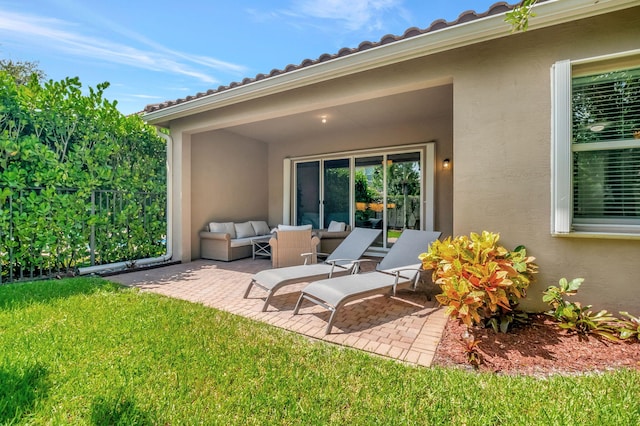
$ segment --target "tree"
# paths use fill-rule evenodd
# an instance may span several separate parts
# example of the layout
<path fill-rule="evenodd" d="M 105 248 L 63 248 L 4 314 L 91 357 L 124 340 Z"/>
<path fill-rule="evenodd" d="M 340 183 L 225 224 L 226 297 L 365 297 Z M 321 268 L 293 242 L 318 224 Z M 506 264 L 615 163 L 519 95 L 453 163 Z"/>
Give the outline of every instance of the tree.
<path fill-rule="evenodd" d="M 369 187 L 367 178 L 365 173 L 361 170 L 357 170 L 355 176 L 355 202 L 371 203 L 376 201 L 379 197 L 378 192 L 373 189 Z"/>
<path fill-rule="evenodd" d="M 0 71 L 4 71 L 12 77 L 17 85 L 26 85 L 34 74 L 39 82 L 43 82 L 47 75 L 39 67 L 38 62 L 26 61 L 13 61 L 9 59 L 0 59 Z"/>
<path fill-rule="evenodd" d="M 513 32 L 520 31 L 526 31 L 528 28 L 529 19 L 536 15 L 532 12 L 532 8 L 537 4 L 538 0 L 524 0 L 520 5 L 516 7 L 511 11 L 506 14 L 505 21 L 511 24 Z"/>

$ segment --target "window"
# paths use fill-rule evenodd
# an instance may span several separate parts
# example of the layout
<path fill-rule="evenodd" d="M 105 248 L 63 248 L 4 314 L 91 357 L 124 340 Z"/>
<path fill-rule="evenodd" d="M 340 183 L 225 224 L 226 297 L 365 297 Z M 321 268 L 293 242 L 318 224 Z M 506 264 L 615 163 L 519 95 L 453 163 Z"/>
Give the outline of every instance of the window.
<path fill-rule="evenodd" d="M 580 63 L 560 62 L 554 65 L 554 147 L 553 170 L 554 200 L 554 233 L 561 234 L 574 232 L 620 234 L 640 234 L 640 59 L 636 55 L 608 60 Z"/>

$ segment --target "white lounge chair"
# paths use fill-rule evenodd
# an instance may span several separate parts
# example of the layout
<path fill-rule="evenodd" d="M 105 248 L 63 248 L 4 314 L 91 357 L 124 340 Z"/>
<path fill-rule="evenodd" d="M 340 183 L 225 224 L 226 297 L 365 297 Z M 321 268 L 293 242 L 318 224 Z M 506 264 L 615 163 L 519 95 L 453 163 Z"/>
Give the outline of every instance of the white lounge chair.
<path fill-rule="evenodd" d="M 371 244 L 381 234 L 380 230 L 360 228 L 355 228 L 338 246 L 327 258 L 323 263 L 309 264 L 278 268 L 261 271 L 254 276 L 245 291 L 244 298 L 248 297 L 252 287 L 256 286 L 266 291 L 267 295 L 262 310 L 266 311 L 272 296 L 277 290 L 285 286 L 305 281 L 312 281 L 352 273 L 357 273 L 359 269 L 360 258 Z"/>
<path fill-rule="evenodd" d="M 394 295 L 398 286 L 410 284 L 414 290 L 420 277 L 421 263 L 418 258 L 420 254 L 427 251 L 430 244 L 441 236 L 441 232 L 435 232 L 412 230 L 404 230 L 398 239 L 384 258 L 377 266 L 375 271 L 360 274 L 337 277 L 312 282 L 303 289 L 294 310 L 293 315 L 298 313 L 303 300 L 307 300 L 322 306 L 331 311 L 331 315 L 326 328 L 326 335 L 331 332 L 337 311 L 346 303 L 352 300 L 366 297 L 371 295 L 389 293 Z"/>

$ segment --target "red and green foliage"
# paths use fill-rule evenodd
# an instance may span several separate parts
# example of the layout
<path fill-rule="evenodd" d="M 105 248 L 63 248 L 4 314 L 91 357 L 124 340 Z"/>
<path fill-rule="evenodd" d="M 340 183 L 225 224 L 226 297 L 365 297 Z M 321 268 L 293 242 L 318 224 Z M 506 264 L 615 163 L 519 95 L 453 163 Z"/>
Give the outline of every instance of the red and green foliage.
<path fill-rule="evenodd" d="M 535 258 L 527 256 L 526 249 L 521 245 L 511 252 L 497 243 L 500 235 L 485 231 L 481 234 L 471 233 L 470 236 L 460 236 L 434 242 L 420 258 L 425 269 L 432 269 L 434 282 L 441 287 L 442 293 L 436 296 L 439 303 L 447 307 L 446 312 L 449 316 L 455 317 L 469 327 L 476 324 L 492 325 L 496 329 L 506 332 L 511 323 L 518 317 L 513 313 L 521 298 L 526 297 L 526 291 L 537 271 L 537 265 L 533 263 Z"/>
<path fill-rule="evenodd" d="M 477 369 L 484 361 L 481 353 L 479 352 L 477 347 L 481 340 L 476 340 L 474 335 L 467 328 L 461 337 L 461 343 L 464 349 L 468 363 Z"/>

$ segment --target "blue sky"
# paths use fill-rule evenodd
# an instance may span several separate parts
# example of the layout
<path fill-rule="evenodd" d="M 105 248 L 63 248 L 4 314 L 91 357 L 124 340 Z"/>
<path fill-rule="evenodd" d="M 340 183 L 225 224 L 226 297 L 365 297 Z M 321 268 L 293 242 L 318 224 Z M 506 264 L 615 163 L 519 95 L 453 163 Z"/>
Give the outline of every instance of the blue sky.
<path fill-rule="evenodd" d="M 435 19 L 455 20 L 465 10 L 484 12 L 497 0 L 315 0 L 196 1 L 138 0 L 0 0 L 0 58 L 18 61 L 37 61 L 49 79 L 60 80 L 66 77 L 79 77 L 85 89 L 107 80 L 111 85 L 106 92 L 106 99 L 117 100 L 120 111 L 127 114 L 142 110 L 145 105 L 184 97 L 262 73 L 267 74 L 274 68 L 282 69 L 289 64 L 298 64 L 307 58 L 315 59 L 324 53 L 337 53 L 342 47 L 356 47 L 363 41 L 378 41 L 386 34 L 401 35 L 409 27 L 427 28 Z"/>

